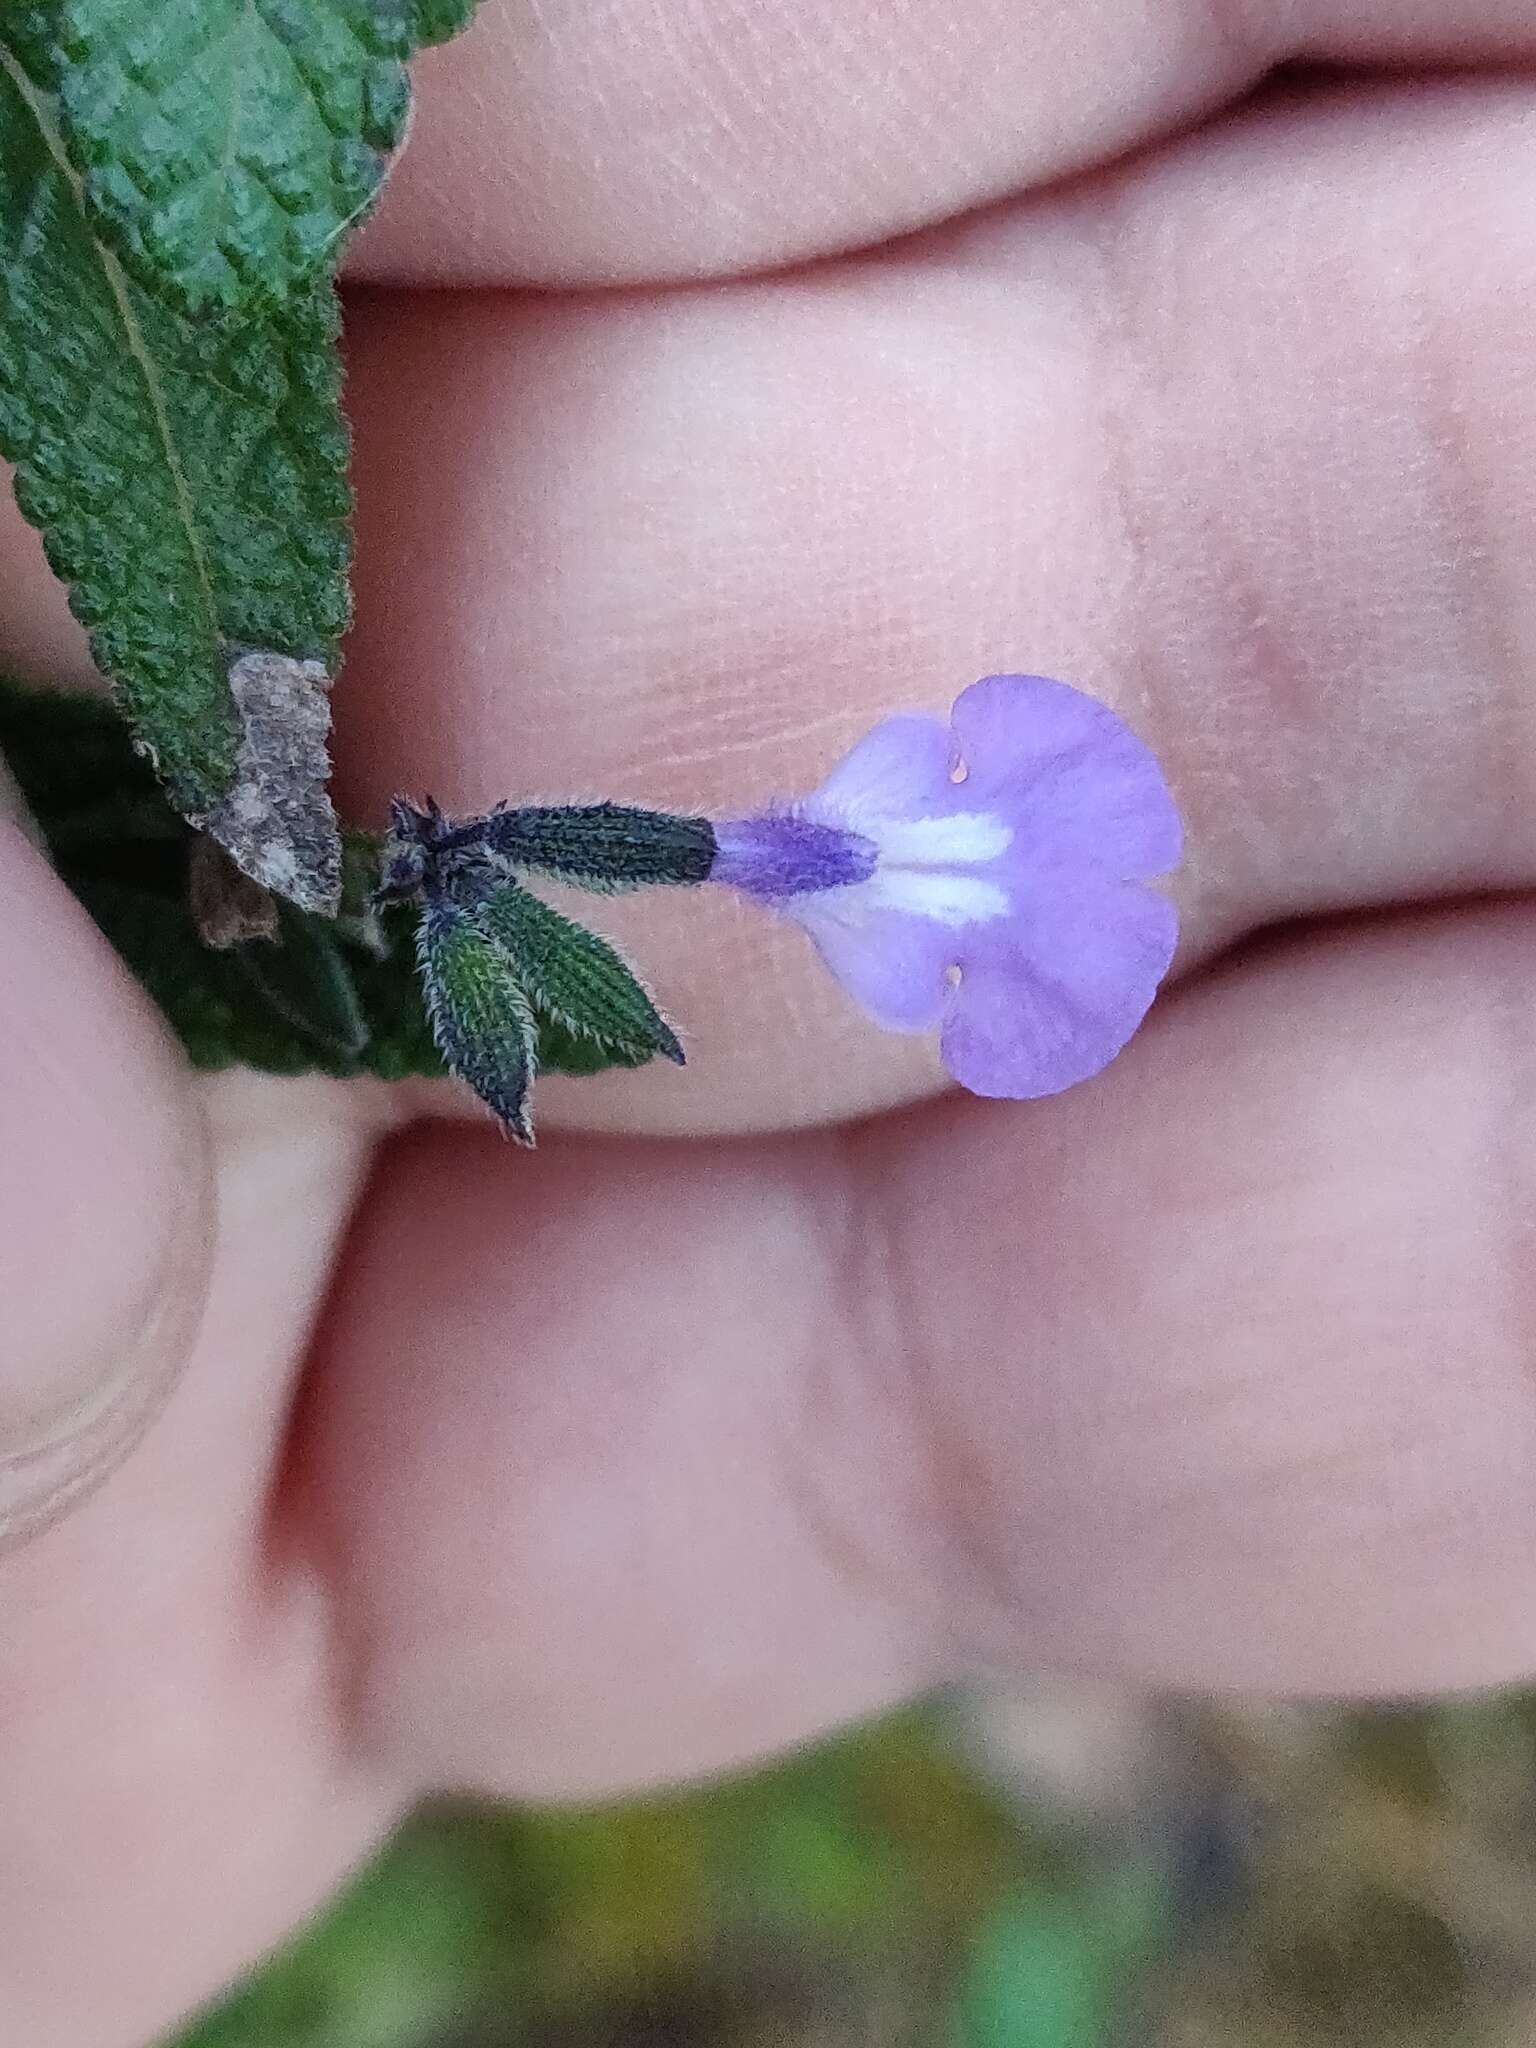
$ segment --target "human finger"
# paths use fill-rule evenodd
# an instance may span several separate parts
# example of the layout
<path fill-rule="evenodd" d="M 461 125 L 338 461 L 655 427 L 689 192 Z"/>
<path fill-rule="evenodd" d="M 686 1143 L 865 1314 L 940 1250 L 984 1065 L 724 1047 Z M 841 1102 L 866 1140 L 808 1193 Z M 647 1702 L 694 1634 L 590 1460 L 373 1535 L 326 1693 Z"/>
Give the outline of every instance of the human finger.
<path fill-rule="evenodd" d="M 109 2048 L 160 2038 L 314 1909 L 400 1813 L 402 1787 L 369 1769 L 350 1746 L 341 1711 L 347 1655 L 309 1529 L 294 1522 L 284 1481 L 298 1366 L 375 1133 L 368 1105 L 338 1083 L 232 1075 L 204 1079 L 197 1089 L 211 1178 L 187 1189 L 214 1242 L 195 1329 L 154 1426 L 90 1496 L 0 1560 L 0 2040 L 36 2048 Z M 62 1328 L 88 1283 L 55 1251 L 29 1277 Z M 131 1118 L 103 1086 L 100 1107 L 124 1123 Z M 95 1196 L 76 1191 L 82 1219 Z"/>
<path fill-rule="evenodd" d="M 434 1128 L 402 1141 L 374 1185 L 318 1353 L 306 1479 L 358 1656 L 354 1695 L 367 1752 L 425 1784 L 576 1797 L 733 1765 L 987 1662 L 1202 1690 L 1392 1693 L 1509 1681 L 1536 1665 L 1536 1414 L 1531 1389 L 1532 1057 L 1536 956 L 1525 905 L 1380 922 L 1281 942 L 1180 993 L 1098 1084 L 1043 1104 L 940 1104 L 849 1133 L 703 1149 L 564 1144 L 513 1172 L 494 1137 Z"/>
<path fill-rule="evenodd" d="M 182 1362 L 200 1311 L 209 1235 L 204 1148 L 179 1061 L 147 1003 L 16 823 L 0 821 L 0 1064 L 0 1547 L 52 1516 L 121 1457 L 164 1395 Z"/>
<path fill-rule="evenodd" d="M 417 105 L 411 141 L 378 211 L 349 254 L 349 274 L 396 282 L 612 284 L 716 275 L 800 260 L 910 230 L 1104 160 L 1190 123 L 1293 59 L 1385 66 L 1514 62 L 1536 53 L 1536 28 L 1524 0 L 1291 0 L 1285 5 L 1180 0 L 1150 8 L 1135 0 L 975 0 L 960 10 L 936 0 L 844 0 L 832 14 L 812 1 L 566 0 L 555 6 L 483 0 L 471 31 L 416 63 Z"/>

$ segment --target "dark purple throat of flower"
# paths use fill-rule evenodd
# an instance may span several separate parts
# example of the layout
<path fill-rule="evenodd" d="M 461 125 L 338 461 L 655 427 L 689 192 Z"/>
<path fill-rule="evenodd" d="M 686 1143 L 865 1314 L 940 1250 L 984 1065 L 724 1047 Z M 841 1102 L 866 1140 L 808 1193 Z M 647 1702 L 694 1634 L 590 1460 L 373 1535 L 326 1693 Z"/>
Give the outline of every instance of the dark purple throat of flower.
<path fill-rule="evenodd" d="M 772 904 L 794 896 L 839 888 L 868 881 L 875 871 L 879 856 L 874 842 L 847 829 L 785 810 L 715 824 L 717 850 L 709 878 Z"/>
<path fill-rule="evenodd" d="M 808 797 L 723 822 L 614 804 L 510 807 L 462 820 L 397 799 L 382 859 L 379 898 L 421 900 L 432 942 L 422 950 L 429 1006 L 446 1060 L 524 1137 L 533 1025 L 544 1014 L 579 1032 L 621 1034 L 630 1065 L 658 1053 L 682 1061 L 677 1040 L 613 948 L 531 898 L 519 879 L 530 872 L 595 891 L 719 882 L 801 923 L 839 983 L 876 1022 L 893 1031 L 938 1031 L 942 1061 L 959 1084 L 980 1095 L 1020 1099 L 1054 1094 L 1100 1071 L 1139 1026 L 1173 957 L 1178 923 L 1170 900 L 1148 884 L 1178 865 L 1183 844 L 1179 816 L 1156 758 L 1113 711 L 1066 684 L 1039 676 L 992 676 L 963 691 L 946 723 L 925 713 L 895 714 L 869 732 Z M 502 1055 L 481 1046 L 507 1005 L 522 1019 Z"/>

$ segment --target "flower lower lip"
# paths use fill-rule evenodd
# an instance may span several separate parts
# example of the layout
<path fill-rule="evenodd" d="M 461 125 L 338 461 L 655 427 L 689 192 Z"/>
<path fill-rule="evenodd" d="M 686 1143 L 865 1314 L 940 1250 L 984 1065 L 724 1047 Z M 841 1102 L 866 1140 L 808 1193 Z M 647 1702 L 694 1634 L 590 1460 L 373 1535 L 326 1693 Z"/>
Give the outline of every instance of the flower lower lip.
<path fill-rule="evenodd" d="M 895 713 L 860 740 L 816 790 L 784 811 L 721 828 L 722 858 L 711 873 L 802 923 L 833 975 L 876 1022 L 893 1031 L 939 1029 L 941 1056 L 956 1080 L 980 1095 L 1027 1100 L 1071 1086 L 1105 1066 L 1136 1029 L 1172 959 L 1177 923 L 1172 905 L 1148 883 L 1177 864 L 1182 843 L 1178 815 L 1159 764 L 1135 734 L 1108 708 L 1062 682 L 1034 675 L 997 675 L 971 685 L 953 705 L 948 726 L 923 713 Z M 868 866 L 852 871 L 846 849 L 857 846 Z"/>

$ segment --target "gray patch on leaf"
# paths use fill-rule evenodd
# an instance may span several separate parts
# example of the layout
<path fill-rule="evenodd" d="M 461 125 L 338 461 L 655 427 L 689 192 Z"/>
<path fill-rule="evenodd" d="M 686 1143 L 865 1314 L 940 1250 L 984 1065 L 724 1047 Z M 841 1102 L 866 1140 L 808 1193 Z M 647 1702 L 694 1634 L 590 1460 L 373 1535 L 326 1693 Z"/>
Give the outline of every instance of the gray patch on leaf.
<path fill-rule="evenodd" d="M 321 660 L 302 660 L 266 650 L 247 650 L 232 658 L 227 675 L 243 728 L 233 786 L 201 823 L 225 848 L 248 877 L 308 911 L 334 916 L 340 900 L 342 850 L 335 815 L 327 793 L 330 676 Z"/>
<path fill-rule="evenodd" d="M 188 869 L 189 905 L 203 943 L 221 951 L 258 939 L 272 941 L 278 937 L 278 907 L 271 892 L 244 872 L 221 845 L 205 834 L 199 834 L 192 843 Z"/>

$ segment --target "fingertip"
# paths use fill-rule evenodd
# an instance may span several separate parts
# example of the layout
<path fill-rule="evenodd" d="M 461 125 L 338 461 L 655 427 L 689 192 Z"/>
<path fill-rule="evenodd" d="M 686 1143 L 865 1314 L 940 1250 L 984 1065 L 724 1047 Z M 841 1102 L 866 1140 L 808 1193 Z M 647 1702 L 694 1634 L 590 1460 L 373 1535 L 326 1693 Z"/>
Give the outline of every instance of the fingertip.
<path fill-rule="evenodd" d="M 29 1532 L 115 1462 L 153 1411 L 190 1341 L 201 1299 L 211 1209 L 202 1136 L 178 1059 L 158 1020 L 89 919 L 15 825 L 0 820 L 0 949 L 9 970 L 0 980 L 0 1294 L 5 1316 L 0 1346 L 0 1540 Z"/>

